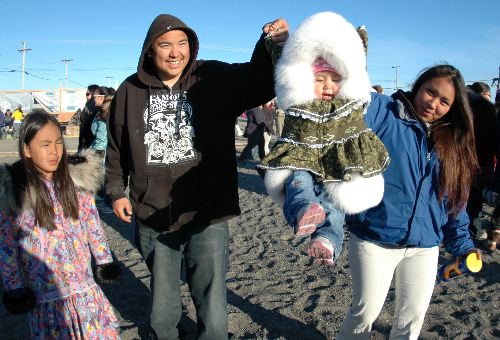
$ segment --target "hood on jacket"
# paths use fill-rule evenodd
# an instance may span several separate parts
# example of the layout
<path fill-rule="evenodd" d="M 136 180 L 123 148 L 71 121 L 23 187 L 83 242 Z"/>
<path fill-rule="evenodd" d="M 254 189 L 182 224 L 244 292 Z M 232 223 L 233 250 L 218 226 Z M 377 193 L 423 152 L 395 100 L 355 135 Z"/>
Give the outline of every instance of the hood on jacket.
<path fill-rule="evenodd" d="M 21 209 L 30 209 L 31 202 L 35 201 L 36 192 L 30 192 L 31 200 L 26 197 L 23 193 L 26 182 L 22 159 L 10 165 L 6 165 L 0 166 L 0 210 L 17 212 Z M 68 167 L 70 176 L 77 190 L 96 194 L 104 182 L 104 168 L 101 157 L 97 155 L 95 151 L 91 149 L 84 149 L 77 154 L 68 156 Z"/>
<path fill-rule="evenodd" d="M 275 89 L 279 105 L 284 109 L 293 105 L 304 104 L 316 98 L 314 92 L 314 76 L 312 70 L 312 65 L 317 58 L 321 57 L 343 77 L 337 97 L 342 98 L 370 100 L 370 82 L 366 68 L 366 57 L 363 43 L 356 29 L 340 15 L 332 12 L 322 12 L 308 17 L 288 39 L 285 45 L 281 56 L 276 67 L 275 75 L 276 83 Z"/>
<path fill-rule="evenodd" d="M 152 59 L 147 56 L 147 52 L 157 38 L 167 32 L 174 30 L 182 30 L 187 35 L 190 49 L 190 59 L 182 73 L 181 80 L 189 73 L 196 60 L 199 48 L 199 42 L 196 33 L 182 21 L 176 17 L 168 14 L 159 14 L 154 20 L 149 28 L 145 39 L 143 45 L 137 69 L 137 74 L 141 82 L 149 86 L 160 87 L 164 86 L 157 74 L 156 68 Z"/>

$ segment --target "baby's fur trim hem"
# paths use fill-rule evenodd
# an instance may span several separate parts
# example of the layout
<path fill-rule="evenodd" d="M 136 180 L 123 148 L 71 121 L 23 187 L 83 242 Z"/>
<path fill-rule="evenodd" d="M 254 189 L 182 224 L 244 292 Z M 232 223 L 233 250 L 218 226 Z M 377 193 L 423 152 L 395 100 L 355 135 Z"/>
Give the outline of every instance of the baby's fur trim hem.
<path fill-rule="evenodd" d="M 353 179 L 349 181 L 337 183 L 326 183 L 325 186 L 331 200 L 336 207 L 348 214 L 354 214 L 362 212 L 379 204 L 383 197 L 384 191 L 384 180 L 382 174 L 366 178 L 358 174 L 353 174 Z"/>

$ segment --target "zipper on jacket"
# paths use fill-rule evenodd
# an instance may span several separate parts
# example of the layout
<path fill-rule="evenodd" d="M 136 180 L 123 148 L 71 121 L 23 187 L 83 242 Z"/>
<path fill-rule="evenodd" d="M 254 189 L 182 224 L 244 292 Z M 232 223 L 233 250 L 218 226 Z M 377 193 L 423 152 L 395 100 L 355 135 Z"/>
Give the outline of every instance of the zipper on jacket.
<path fill-rule="evenodd" d="M 408 231 L 404 238 L 401 242 L 402 245 L 407 241 L 410 235 L 417 208 L 419 198 L 421 193 L 422 187 L 424 181 L 430 174 L 431 167 L 430 165 L 431 157 L 431 153 L 428 149 L 428 145 L 425 145 L 426 149 L 426 162 L 422 177 L 420 179 L 417 188 L 414 205 L 412 210 L 412 214 L 408 222 Z M 426 144 L 429 144 L 429 133 L 427 133 Z"/>

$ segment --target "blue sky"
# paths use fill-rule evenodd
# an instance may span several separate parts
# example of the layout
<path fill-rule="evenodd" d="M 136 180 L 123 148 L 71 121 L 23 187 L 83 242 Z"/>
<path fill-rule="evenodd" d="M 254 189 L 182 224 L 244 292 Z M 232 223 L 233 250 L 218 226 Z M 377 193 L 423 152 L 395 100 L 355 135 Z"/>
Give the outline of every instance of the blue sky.
<path fill-rule="evenodd" d="M 398 65 L 398 87 L 409 86 L 423 67 L 446 61 L 461 70 L 467 83 L 480 80 L 491 85 L 492 78 L 498 77 L 500 62 L 500 0 L 488 0 L 473 2 L 462 0 L 421 0 L 417 1 L 393 0 L 357 0 L 320 1 L 268 0 L 245 1 L 213 0 L 205 1 L 121 0 L 120 1 L 2 0 L 3 19 L 0 34 L 0 89 L 20 89 L 22 56 L 20 52 L 22 40 L 30 50 L 26 55 L 25 89 L 51 89 L 60 87 L 85 87 L 91 83 L 116 86 L 135 70 L 142 43 L 151 21 L 160 13 L 168 13 L 178 16 L 197 32 L 201 44 L 199 58 L 236 62 L 248 61 L 263 24 L 278 17 L 285 17 L 293 31 L 308 15 L 327 10 L 339 13 L 356 26 L 364 24 L 369 34 L 368 69 L 372 83 L 384 86 L 390 93 L 395 85 L 396 69 L 392 67 Z M 65 80 L 65 64 L 61 59 L 73 59 L 68 64 L 68 80 Z"/>

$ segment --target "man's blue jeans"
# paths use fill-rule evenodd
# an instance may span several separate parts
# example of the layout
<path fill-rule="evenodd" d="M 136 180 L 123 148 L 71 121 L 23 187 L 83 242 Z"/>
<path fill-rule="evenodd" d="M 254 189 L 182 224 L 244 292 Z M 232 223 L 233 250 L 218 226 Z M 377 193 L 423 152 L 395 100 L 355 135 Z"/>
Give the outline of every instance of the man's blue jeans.
<path fill-rule="evenodd" d="M 228 253 L 228 226 L 226 222 L 207 226 L 202 226 L 189 224 L 182 227 L 180 231 L 159 233 L 143 225 L 137 220 L 136 229 L 136 244 L 152 273 L 151 282 L 151 289 L 153 297 L 152 311 L 150 317 L 151 326 L 159 339 L 179 339 L 177 327 L 182 315 L 181 288 L 181 261 L 184 252 L 186 267 L 186 278 L 197 313 L 198 339 L 215 340 L 228 338 L 228 323 L 226 289 L 226 276 Z"/>
<path fill-rule="evenodd" d="M 295 169 L 285 182 L 285 200 L 283 208 L 284 215 L 288 223 L 294 228 L 297 223 L 297 213 L 306 206 L 313 203 L 319 203 L 324 209 L 326 214 L 325 221 L 319 225 L 315 232 L 311 236 L 312 239 L 316 237 L 324 237 L 330 241 L 334 247 L 334 259 L 337 259 L 341 254 L 344 235 L 343 227 L 345 220 L 345 213 L 337 209 L 330 200 L 322 182 L 316 182 L 313 176 L 309 172 Z"/>

